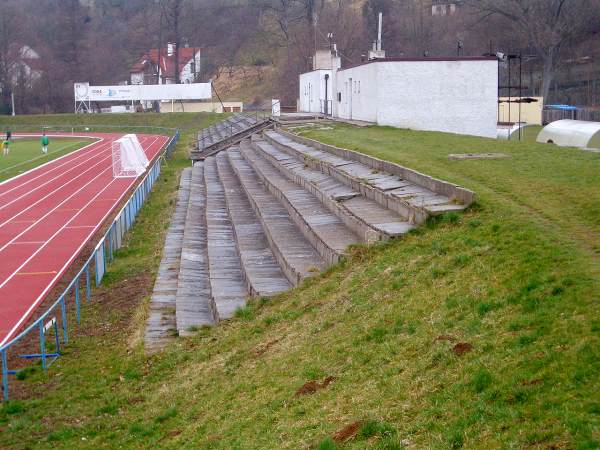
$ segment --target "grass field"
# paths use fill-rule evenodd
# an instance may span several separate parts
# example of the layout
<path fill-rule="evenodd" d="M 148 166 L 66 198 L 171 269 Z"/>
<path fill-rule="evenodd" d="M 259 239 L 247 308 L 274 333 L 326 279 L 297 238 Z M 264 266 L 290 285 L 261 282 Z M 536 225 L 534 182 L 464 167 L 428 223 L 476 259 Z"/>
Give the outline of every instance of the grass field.
<path fill-rule="evenodd" d="M 93 142 L 92 140 L 80 139 L 52 138 L 49 147 L 47 156 L 41 153 L 41 146 L 38 138 L 32 139 L 27 139 L 15 138 L 10 146 L 10 152 L 8 156 L 3 156 L 0 151 L 0 181 L 3 181 L 52 160 L 65 155 Z"/>
<path fill-rule="evenodd" d="M 35 370 L 24 382 L 32 398 L 7 404 L 0 410 L 0 447 L 29 448 L 287 448 L 352 449 L 447 448 L 598 448 L 600 444 L 600 155 L 572 149 L 376 127 L 358 128 L 336 124 L 333 130 L 311 131 L 307 136 L 388 159 L 475 190 L 479 200 L 467 213 L 446 215 L 400 240 L 369 248 L 356 248 L 351 258 L 301 287 L 269 301 L 258 301 L 237 312 L 237 318 L 187 339 L 180 339 L 162 354 L 146 358 L 140 340 L 153 275 L 157 267 L 180 168 L 185 164 L 186 136 L 141 215 L 125 249 L 108 272 L 109 286 L 96 291 L 100 300 L 84 310 L 86 330 L 82 331 L 47 375 Z M 503 152 L 512 157 L 504 160 L 448 161 L 448 153 Z"/>

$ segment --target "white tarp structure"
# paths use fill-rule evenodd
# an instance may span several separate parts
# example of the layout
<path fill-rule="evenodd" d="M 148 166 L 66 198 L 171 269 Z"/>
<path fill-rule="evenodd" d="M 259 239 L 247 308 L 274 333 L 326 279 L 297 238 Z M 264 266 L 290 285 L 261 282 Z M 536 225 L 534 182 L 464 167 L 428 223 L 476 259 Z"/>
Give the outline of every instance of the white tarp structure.
<path fill-rule="evenodd" d="M 212 99 L 212 84 L 210 82 L 206 83 L 172 84 L 148 85 L 126 85 L 104 86 L 90 86 L 89 83 L 74 83 L 75 112 L 89 111 L 91 102 L 136 101 L 203 100 Z"/>
<path fill-rule="evenodd" d="M 149 161 L 136 135 L 128 134 L 117 140 L 112 143 L 112 156 L 113 176 L 116 178 L 133 177 L 137 177 L 145 172 L 149 164 Z"/>
<path fill-rule="evenodd" d="M 537 142 L 542 143 L 553 143 L 559 146 L 568 146 L 577 147 L 585 149 L 591 148 L 600 149 L 600 122 L 593 122 L 573 120 L 560 120 L 551 123 L 542 129 L 537 138 Z"/>

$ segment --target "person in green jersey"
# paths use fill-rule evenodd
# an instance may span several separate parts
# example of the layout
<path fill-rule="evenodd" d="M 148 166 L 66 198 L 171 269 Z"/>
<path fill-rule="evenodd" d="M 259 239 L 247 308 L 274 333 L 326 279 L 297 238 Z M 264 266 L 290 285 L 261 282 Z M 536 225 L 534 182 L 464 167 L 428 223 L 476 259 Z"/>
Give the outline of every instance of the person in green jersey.
<path fill-rule="evenodd" d="M 42 152 L 43 154 L 47 154 L 48 152 L 49 139 L 44 132 L 41 138 Z"/>
<path fill-rule="evenodd" d="M 3 154 L 4 156 L 8 156 L 9 152 L 10 142 L 7 138 L 7 140 L 4 140 L 3 145 Z"/>

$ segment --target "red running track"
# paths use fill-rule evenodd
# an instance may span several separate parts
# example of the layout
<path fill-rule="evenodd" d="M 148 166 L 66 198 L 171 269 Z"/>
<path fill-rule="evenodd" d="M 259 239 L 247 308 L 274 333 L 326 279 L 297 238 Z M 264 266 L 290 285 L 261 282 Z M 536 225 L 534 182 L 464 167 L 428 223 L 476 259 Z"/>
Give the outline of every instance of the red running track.
<path fill-rule="evenodd" d="M 90 145 L 34 169 L 0 184 L 0 347 L 17 334 L 95 234 L 135 184 L 136 178 L 113 178 L 111 149 L 113 140 L 120 138 L 122 134 L 95 134 L 77 136 L 99 139 Z M 168 140 L 167 136 L 137 135 L 150 161 L 155 159 Z"/>

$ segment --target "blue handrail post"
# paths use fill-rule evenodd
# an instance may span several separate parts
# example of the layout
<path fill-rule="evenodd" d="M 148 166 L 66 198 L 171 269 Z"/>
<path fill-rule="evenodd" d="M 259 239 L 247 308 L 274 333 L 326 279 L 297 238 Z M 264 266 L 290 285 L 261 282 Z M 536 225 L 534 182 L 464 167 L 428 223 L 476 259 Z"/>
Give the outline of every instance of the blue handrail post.
<path fill-rule="evenodd" d="M 61 347 L 60 342 L 60 338 L 58 330 L 58 324 L 56 320 L 54 320 L 54 324 L 53 329 L 54 327 L 55 340 L 56 348 L 56 352 L 55 352 L 57 355 L 60 354 L 60 349 Z"/>
<path fill-rule="evenodd" d="M 63 339 L 65 344 L 69 343 L 68 342 L 68 327 L 66 311 L 66 305 L 64 296 L 62 296 L 60 306 L 61 304 L 62 329 L 63 327 Z"/>
<path fill-rule="evenodd" d="M 88 262 L 85 269 L 86 277 L 86 298 L 87 302 L 89 302 L 91 298 L 91 290 L 90 279 L 89 262 Z"/>
<path fill-rule="evenodd" d="M 1 351 L 2 374 L 2 378 L 3 394 L 4 401 L 6 402 L 9 400 L 8 385 L 8 372 L 7 361 L 6 350 Z"/>
<path fill-rule="evenodd" d="M 43 371 L 47 370 L 46 357 L 46 356 L 45 333 L 43 321 L 39 321 L 40 339 L 40 351 L 42 366 Z"/>
<path fill-rule="evenodd" d="M 80 285 L 80 281 L 79 277 L 77 277 L 75 283 L 75 302 L 76 306 L 77 322 L 79 324 L 81 323 L 80 304 L 79 292 L 80 288 L 79 283 Z"/>

